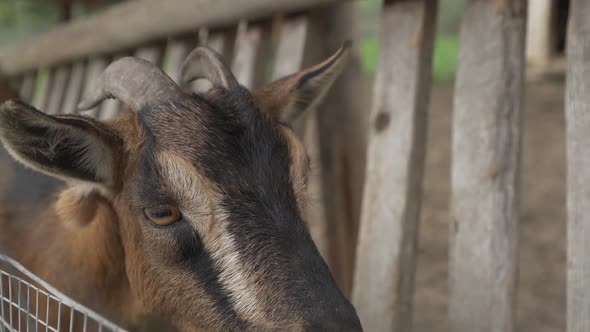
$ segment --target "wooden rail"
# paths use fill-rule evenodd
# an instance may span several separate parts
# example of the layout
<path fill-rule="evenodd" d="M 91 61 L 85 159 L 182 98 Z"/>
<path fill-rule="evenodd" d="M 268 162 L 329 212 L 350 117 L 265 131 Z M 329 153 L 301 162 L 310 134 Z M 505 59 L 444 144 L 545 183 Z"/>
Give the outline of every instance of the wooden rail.
<path fill-rule="evenodd" d="M 567 162 L 567 213 L 568 217 L 567 248 L 568 265 L 567 278 L 567 332 L 585 332 L 590 331 L 590 262 L 589 258 L 590 248 L 590 130 L 590 40 L 587 35 L 590 30 L 590 2 L 583 0 L 573 0 L 571 3 L 569 29 L 567 40 L 567 73 L 565 107 L 566 112 Z"/>
<path fill-rule="evenodd" d="M 257 0 L 239 1 L 239 5 L 233 0 L 166 0 L 164 6 L 162 0 L 138 0 L 114 5 L 95 15 L 78 19 L 69 24 L 60 26 L 45 34 L 8 47 L 0 48 L 0 72 L 9 76 L 42 67 L 46 67 L 93 55 L 112 53 L 132 48 L 153 40 L 190 32 L 197 32 L 198 27 L 214 28 L 234 24 L 243 18 L 249 21 L 284 13 L 291 13 L 345 1 L 344 0 Z"/>

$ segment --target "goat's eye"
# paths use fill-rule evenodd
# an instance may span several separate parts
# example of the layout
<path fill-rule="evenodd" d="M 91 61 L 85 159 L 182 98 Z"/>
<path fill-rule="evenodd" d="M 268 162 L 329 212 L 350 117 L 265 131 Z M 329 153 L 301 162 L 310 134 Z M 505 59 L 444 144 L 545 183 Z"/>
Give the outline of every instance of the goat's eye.
<path fill-rule="evenodd" d="M 164 226 L 169 225 L 176 222 L 181 219 L 181 214 L 178 208 L 172 205 L 167 204 L 164 204 L 144 209 L 144 213 L 147 218 L 152 222 L 157 225 Z"/>

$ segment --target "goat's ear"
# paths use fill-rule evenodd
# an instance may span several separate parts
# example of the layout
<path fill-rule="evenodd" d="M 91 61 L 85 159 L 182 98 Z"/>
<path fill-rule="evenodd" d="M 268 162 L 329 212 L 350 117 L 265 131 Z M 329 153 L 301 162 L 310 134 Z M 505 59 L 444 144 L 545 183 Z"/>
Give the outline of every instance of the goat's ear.
<path fill-rule="evenodd" d="M 307 110 L 311 108 L 321 101 L 333 83 L 343 70 L 347 61 L 351 42 L 346 42 L 335 54 L 323 62 L 312 67 L 303 70 L 294 74 L 284 77 L 253 91 L 253 96 L 261 110 L 282 122 L 286 123 L 290 123 Z"/>
<path fill-rule="evenodd" d="M 48 175 L 68 181 L 79 181 L 92 184 L 107 190 L 111 190 L 115 183 L 115 161 L 117 157 L 116 151 L 121 145 L 120 140 L 116 134 L 105 125 L 92 119 L 74 115 L 53 116 L 47 115 L 19 101 L 10 100 L 0 106 L 0 140 L 12 156 L 23 164 Z"/>

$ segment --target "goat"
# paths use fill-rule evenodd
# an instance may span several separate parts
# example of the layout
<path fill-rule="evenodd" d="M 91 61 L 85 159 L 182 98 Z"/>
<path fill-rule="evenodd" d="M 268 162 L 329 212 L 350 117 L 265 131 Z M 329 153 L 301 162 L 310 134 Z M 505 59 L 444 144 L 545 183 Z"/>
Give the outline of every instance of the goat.
<path fill-rule="evenodd" d="M 131 108 L 109 121 L 103 122 L 79 115 L 47 115 L 18 100 L 6 101 L 0 108 L 0 140 L 13 158 L 34 171 L 45 185 L 25 194 L 18 189 L 24 176 L 31 177 L 34 172 L 16 165 L 11 183 L 5 187 L 0 218 L 0 249 L 71 297 L 124 327 L 132 329 L 148 316 L 171 322 L 179 331 L 220 330 L 363 331 L 354 308 L 337 287 L 332 275 L 313 242 L 302 217 L 305 200 L 305 186 L 309 164 L 305 149 L 288 124 L 306 110 L 318 103 L 345 66 L 349 48 L 347 44 L 322 63 L 250 91 L 239 84 L 218 53 L 205 47 L 198 47 L 189 54 L 182 68 L 183 84 L 202 77 L 208 79 L 213 87 L 204 93 L 187 93 L 158 68 L 144 60 L 128 57 L 117 60 L 107 67 L 80 105 L 83 110 L 94 107 L 104 99 L 114 97 Z"/>

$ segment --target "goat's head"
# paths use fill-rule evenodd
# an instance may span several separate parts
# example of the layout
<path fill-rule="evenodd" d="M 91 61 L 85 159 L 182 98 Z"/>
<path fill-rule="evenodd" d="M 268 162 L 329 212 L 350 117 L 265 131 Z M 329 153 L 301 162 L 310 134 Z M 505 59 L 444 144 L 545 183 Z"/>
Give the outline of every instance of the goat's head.
<path fill-rule="evenodd" d="M 344 47 L 328 60 L 251 92 L 239 85 L 218 54 L 206 48 L 198 48 L 190 54 L 182 69 L 185 83 L 197 78 L 209 78 L 214 88 L 203 94 L 186 94 L 164 73 L 150 63 L 134 58 L 124 58 L 111 63 L 80 107 L 93 107 L 106 98 L 115 97 L 132 108 L 110 122 L 99 122 L 85 117 L 71 115 L 49 116 L 19 102 L 7 102 L 0 109 L 0 139 L 15 158 L 37 170 L 70 182 L 73 186 L 61 195 L 80 203 L 69 206 L 63 214 L 79 223 L 92 222 L 94 212 L 72 213 L 74 209 L 92 209 L 93 204 L 81 204 L 97 195 L 107 202 L 118 219 L 129 283 L 143 311 L 169 320 L 182 330 L 208 329 L 235 330 L 361 330 L 360 324 L 354 309 L 338 289 L 329 270 L 311 239 L 302 217 L 308 160 L 301 143 L 287 124 L 321 98 L 344 66 L 348 47 Z"/>

